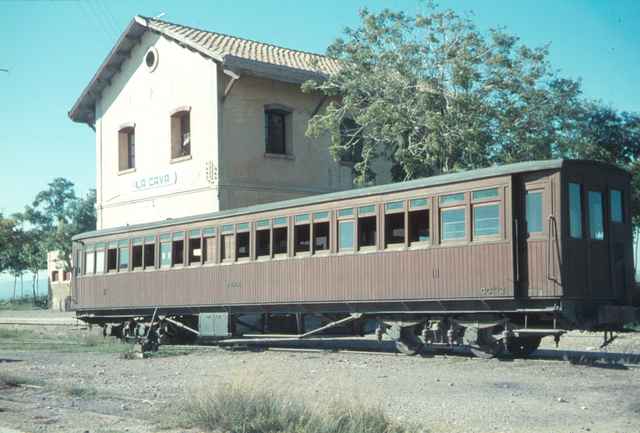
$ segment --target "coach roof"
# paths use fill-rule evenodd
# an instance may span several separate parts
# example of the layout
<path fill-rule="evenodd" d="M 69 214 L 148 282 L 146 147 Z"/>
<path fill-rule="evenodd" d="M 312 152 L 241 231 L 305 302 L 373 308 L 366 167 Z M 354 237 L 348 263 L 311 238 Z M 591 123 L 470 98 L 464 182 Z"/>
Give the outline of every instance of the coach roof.
<path fill-rule="evenodd" d="M 587 161 L 555 159 L 547 160 L 523 162 L 434 176 L 408 181 L 355 189 L 305 197 L 289 200 L 269 203 L 199 215 L 165 220 L 156 222 L 118 227 L 84 233 L 74 236 L 72 240 L 80 240 L 99 236 L 103 236 L 177 225 L 201 222 L 262 212 L 281 210 L 330 202 L 410 190 L 415 189 L 476 180 L 493 177 L 534 171 L 558 169 L 567 164 L 579 163 L 599 164 L 611 168 L 618 168 L 611 165 Z M 618 169 L 622 172 L 628 174 L 625 170 Z"/>

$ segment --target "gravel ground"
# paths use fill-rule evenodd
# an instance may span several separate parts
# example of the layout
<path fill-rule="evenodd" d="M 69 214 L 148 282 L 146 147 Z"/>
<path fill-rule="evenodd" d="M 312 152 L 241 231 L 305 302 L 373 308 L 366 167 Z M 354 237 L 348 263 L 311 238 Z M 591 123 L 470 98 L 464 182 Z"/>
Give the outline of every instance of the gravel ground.
<path fill-rule="evenodd" d="M 40 346 L 28 339 L 22 347 L 3 338 L 0 332 L 0 373 L 29 379 L 32 385 L 0 388 L 0 431 L 85 433 L 130 432 L 134 433 L 198 431 L 170 428 L 179 403 L 185 398 L 224 383 L 246 384 L 274 390 L 305 401 L 312 406 L 322 406 L 335 402 L 346 402 L 376 407 L 398 420 L 422 424 L 434 433 L 469 432 L 606 432 L 633 433 L 640 432 L 640 334 L 623 334 L 605 351 L 595 350 L 602 340 L 600 335 L 573 333 L 562 339 L 560 351 L 555 349 L 550 339 L 532 359 L 520 360 L 508 358 L 480 360 L 463 353 L 412 357 L 395 354 L 390 343 L 379 346 L 373 341 L 332 340 L 313 345 L 333 350 L 284 349 L 255 351 L 232 351 L 216 348 L 189 350 L 166 346 L 154 358 L 129 360 L 121 358 L 123 348 L 112 343 L 106 351 L 98 345 L 77 353 L 64 346 Z M 68 334 L 79 335 L 96 331 L 54 327 L 38 331 L 37 338 L 58 340 Z M 335 350 L 354 346 L 367 352 L 350 352 Z"/>

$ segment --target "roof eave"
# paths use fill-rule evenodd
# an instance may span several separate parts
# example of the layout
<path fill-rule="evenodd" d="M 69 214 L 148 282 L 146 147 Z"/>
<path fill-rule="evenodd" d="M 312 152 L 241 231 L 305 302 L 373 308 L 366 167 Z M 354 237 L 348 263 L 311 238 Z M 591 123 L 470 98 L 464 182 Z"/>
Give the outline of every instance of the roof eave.
<path fill-rule="evenodd" d="M 138 41 L 146 29 L 146 22 L 142 17 L 136 16 L 131 21 L 118 39 L 116 43 L 68 113 L 71 120 L 81 123 L 86 123 L 92 126 L 95 122 L 95 102 L 106 85 L 110 84 L 111 79 L 120 69 L 121 64 L 127 59 L 132 48 Z"/>

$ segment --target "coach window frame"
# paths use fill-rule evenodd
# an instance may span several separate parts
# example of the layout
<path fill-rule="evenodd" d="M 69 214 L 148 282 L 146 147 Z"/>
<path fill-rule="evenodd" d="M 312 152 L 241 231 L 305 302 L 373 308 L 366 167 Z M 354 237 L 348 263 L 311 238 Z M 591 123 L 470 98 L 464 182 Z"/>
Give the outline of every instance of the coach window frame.
<path fill-rule="evenodd" d="M 247 222 L 241 222 L 235 224 L 234 256 L 234 262 L 246 262 L 252 260 L 252 236 L 251 223 Z M 248 250 L 246 255 L 240 256 L 240 234 L 244 238 L 245 233 L 247 235 L 246 246 Z"/>
<path fill-rule="evenodd" d="M 311 223 L 312 227 L 311 232 L 311 251 L 312 255 L 323 256 L 331 253 L 332 227 L 332 212 L 329 210 L 318 210 L 311 212 Z M 319 223 L 320 224 L 327 224 L 327 233 L 326 248 L 322 249 L 316 249 L 316 236 Z"/>
<path fill-rule="evenodd" d="M 356 230 L 355 247 L 358 252 L 366 253 L 370 252 L 377 251 L 378 247 L 379 226 L 378 215 L 378 206 L 375 204 L 367 204 L 358 205 L 354 210 L 357 212 L 356 225 Z M 375 228 L 372 245 L 362 245 L 361 232 L 361 225 L 363 218 L 368 220 L 373 219 L 375 226 Z"/>
<path fill-rule="evenodd" d="M 389 199 L 384 202 L 382 206 L 382 219 L 381 223 L 383 235 L 382 242 L 382 248 L 385 250 L 393 250 L 406 249 L 408 245 L 407 243 L 408 239 L 407 232 L 407 201 L 404 199 Z M 403 240 L 400 242 L 389 242 L 389 236 L 388 236 L 392 215 L 401 215 L 401 218 L 395 218 L 399 220 L 402 219 L 403 225 L 402 229 L 403 231 Z M 388 216 L 390 216 L 388 221 Z"/>
<path fill-rule="evenodd" d="M 260 218 L 253 223 L 254 231 L 254 238 L 253 243 L 254 247 L 252 256 L 254 260 L 259 261 L 269 261 L 272 257 L 273 245 L 273 241 L 272 222 L 270 218 Z M 258 244 L 260 240 L 259 233 L 267 232 L 268 243 L 267 254 L 259 255 L 259 251 Z"/>
<path fill-rule="evenodd" d="M 472 225 L 470 212 L 469 199 L 470 195 L 468 191 L 458 191 L 444 192 L 437 196 L 438 204 L 439 240 L 441 245 L 445 246 L 465 244 L 469 242 L 471 238 Z M 444 215 L 448 212 L 462 209 L 464 217 L 463 225 L 464 229 L 463 237 L 450 239 L 445 239 L 444 233 L 445 235 Z M 462 198 L 457 200 L 455 199 L 447 200 L 454 196 L 462 196 Z"/>
<path fill-rule="evenodd" d="M 289 216 L 276 216 L 271 218 L 271 258 L 275 260 L 280 260 L 285 259 L 289 257 L 291 252 L 290 239 L 291 238 L 290 234 L 291 230 L 290 231 Z M 275 253 L 276 230 L 280 230 L 282 229 L 286 229 L 286 240 L 285 238 L 286 251 Z"/>
<path fill-rule="evenodd" d="M 483 242 L 500 240 L 503 236 L 504 224 L 503 209 L 504 203 L 502 191 L 502 188 L 495 186 L 487 186 L 480 188 L 475 188 L 469 192 L 470 208 L 469 217 L 470 229 L 467 237 L 471 239 L 472 242 Z M 482 235 L 476 235 L 476 223 L 475 219 L 476 215 L 476 209 L 480 207 L 497 206 L 498 212 L 498 232 L 494 234 Z M 475 198 L 476 193 L 488 191 L 491 190 L 495 190 L 495 196 Z"/>
<path fill-rule="evenodd" d="M 433 223 L 433 205 L 434 199 L 430 196 L 424 195 L 422 196 L 409 198 L 407 202 L 406 231 L 406 243 L 410 249 L 418 249 L 431 247 L 433 243 L 433 234 L 434 230 Z M 427 228 L 428 234 L 426 240 L 411 241 L 412 227 L 412 212 L 421 212 L 426 210 L 427 214 Z"/>
<path fill-rule="evenodd" d="M 357 219 L 355 209 L 354 207 L 344 207 L 337 210 L 336 211 L 335 237 L 336 241 L 336 254 L 341 255 L 352 254 L 356 251 L 357 239 Z M 351 223 L 352 227 L 351 240 L 351 248 L 341 249 L 341 238 L 340 234 L 341 226 L 343 224 Z"/>

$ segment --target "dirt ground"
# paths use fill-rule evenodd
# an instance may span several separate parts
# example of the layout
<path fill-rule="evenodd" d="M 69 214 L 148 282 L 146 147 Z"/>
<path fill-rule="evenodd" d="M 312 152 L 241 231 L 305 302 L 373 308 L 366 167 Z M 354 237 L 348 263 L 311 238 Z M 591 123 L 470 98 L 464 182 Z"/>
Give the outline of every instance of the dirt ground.
<path fill-rule="evenodd" d="M 532 359 L 520 360 L 507 357 L 489 360 L 476 359 L 464 352 L 410 357 L 396 354 L 390 341 L 381 345 L 371 340 L 334 339 L 263 350 L 233 351 L 215 347 L 193 349 L 165 346 L 153 357 L 146 359 L 123 359 L 126 345 L 100 338 L 98 329 L 88 330 L 71 326 L 33 327 L 2 324 L 0 328 L 0 378 L 15 378 L 19 386 L 0 386 L 0 433 L 48 432 L 91 433 L 195 432 L 199 430 L 179 428 L 181 401 L 223 383 L 245 384 L 262 387 L 305 401 L 311 406 L 339 402 L 361 404 L 380 409 L 396 420 L 422 424 L 432 433 L 471 432 L 600 432 L 635 433 L 640 431 L 640 334 L 623 334 L 605 350 L 599 351 L 602 335 L 573 333 L 563 338 L 558 351 L 549 339 Z M 0 322 L 13 316 L 9 313 L 1 312 Z M 43 317 L 20 312 L 23 317 Z"/>

